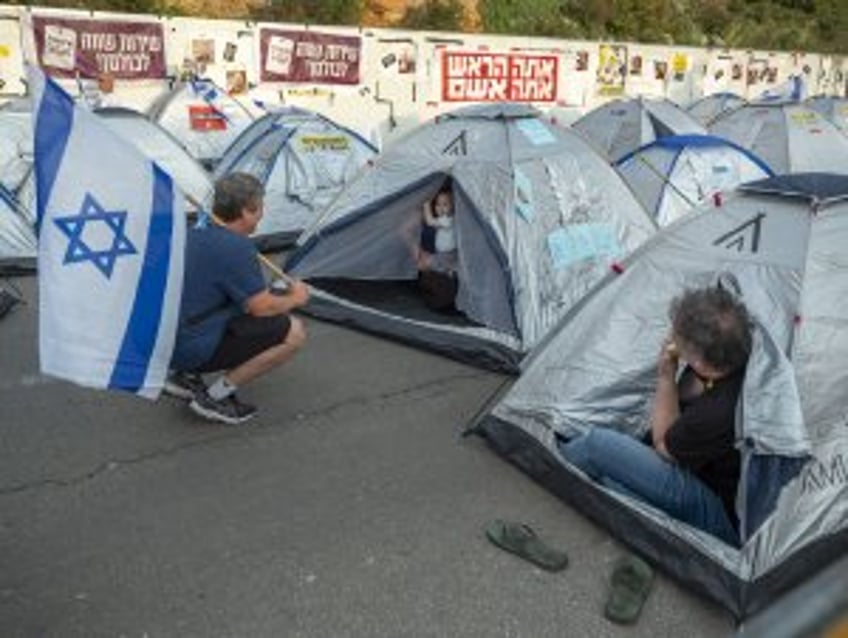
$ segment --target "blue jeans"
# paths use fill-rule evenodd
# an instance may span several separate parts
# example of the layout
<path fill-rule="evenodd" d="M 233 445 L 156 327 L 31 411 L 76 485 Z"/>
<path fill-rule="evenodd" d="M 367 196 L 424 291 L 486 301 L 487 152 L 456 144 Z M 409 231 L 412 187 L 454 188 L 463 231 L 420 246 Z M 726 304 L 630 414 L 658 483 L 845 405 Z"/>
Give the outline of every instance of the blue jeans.
<path fill-rule="evenodd" d="M 720 498 L 698 478 L 682 467 L 660 456 L 654 449 L 630 436 L 611 429 L 596 428 L 571 440 L 559 442 L 559 449 L 566 460 L 606 487 L 644 501 L 678 519 L 707 532 L 734 546 L 738 546 L 739 539 Z"/>

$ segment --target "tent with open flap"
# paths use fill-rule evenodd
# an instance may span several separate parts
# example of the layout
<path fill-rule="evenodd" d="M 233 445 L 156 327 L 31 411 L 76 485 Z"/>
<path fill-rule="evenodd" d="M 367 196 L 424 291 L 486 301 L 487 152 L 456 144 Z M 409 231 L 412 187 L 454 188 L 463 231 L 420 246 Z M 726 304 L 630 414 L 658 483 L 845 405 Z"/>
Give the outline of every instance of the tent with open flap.
<path fill-rule="evenodd" d="M 601 524 L 680 581 L 720 602 L 740 618 L 752 613 L 848 548 L 848 366 L 848 251 L 848 177 L 831 174 L 801 174 L 767 179 L 745 185 L 712 213 L 688 216 L 658 232 L 563 318 L 527 361 L 521 377 L 497 399 L 475 427 L 497 451 Z M 686 288 L 712 284 L 725 286 L 741 297 L 755 320 L 754 343 L 737 409 L 736 438 L 742 470 L 735 504 L 741 528 L 739 546 L 730 545 L 639 500 L 599 485 L 564 461 L 556 440 L 597 427 L 612 427 L 641 438 L 648 426 L 656 375 L 656 355 L 668 330 L 668 304 Z"/>
<path fill-rule="evenodd" d="M 314 287 L 309 312 L 479 364 L 514 371 L 532 346 L 619 259 L 652 235 L 656 227 L 612 168 L 579 135 L 548 123 L 536 109 L 514 103 L 463 108 L 422 126 L 394 144 L 350 184 L 299 241 L 286 267 Z M 417 273 L 414 251 L 421 231 L 421 208 L 448 180 L 453 192 L 458 260 L 457 314 L 436 313 L 423 306 L 414 286 Z"/>

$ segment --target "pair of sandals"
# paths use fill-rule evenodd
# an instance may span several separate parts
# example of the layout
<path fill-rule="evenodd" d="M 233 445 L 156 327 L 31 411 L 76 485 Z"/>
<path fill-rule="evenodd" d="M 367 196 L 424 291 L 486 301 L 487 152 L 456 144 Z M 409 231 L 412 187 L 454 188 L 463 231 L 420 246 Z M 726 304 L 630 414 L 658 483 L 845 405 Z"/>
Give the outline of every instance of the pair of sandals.
<path fill-rule="evenodd" d="M 631 624 L 636 621 L 651 589 L 654 575 L 651 567 L 640 558 L 632 554 L 618 558 L 611 574 L 609 595 L 605 604 L 604 614 L 607 619 L 620 624 Z M 539 538 L 533 529 L 525 524 L 500 520 L 494 520 L 485 527 L 486 537 L 499 548 L 512 553 L 548 571 L 560 571 L 568 565 L 569 560 L 566 553 L 551 547 Z"/>

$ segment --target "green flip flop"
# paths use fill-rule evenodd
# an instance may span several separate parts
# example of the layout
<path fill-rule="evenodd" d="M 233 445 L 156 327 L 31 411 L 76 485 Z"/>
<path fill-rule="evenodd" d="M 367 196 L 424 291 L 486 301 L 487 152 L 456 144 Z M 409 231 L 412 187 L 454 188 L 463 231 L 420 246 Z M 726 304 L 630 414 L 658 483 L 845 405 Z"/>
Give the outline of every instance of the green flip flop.
<path fill-rule="evenodd" d="M 522 523 L 494 520 L 489 523 L 485 529 L 486 537 L 494 544 L 504 550 L 512 553 L 544 569 L 551 571 L 558 571 L 564 569 L 568 563 L 568 556 L 563 552 L 552 548 L 543 542 L 530 527 Z"/>
<path fill-rule="evenodd" d="M 626 555 L 617 560 L 610 579 L 610 590 L 604 612 L 605 618 L 620 624 L 633 624 L 638 618 L 652 586 L 654 574 L 653 570 L 645 561 L 634 555 Z"/>

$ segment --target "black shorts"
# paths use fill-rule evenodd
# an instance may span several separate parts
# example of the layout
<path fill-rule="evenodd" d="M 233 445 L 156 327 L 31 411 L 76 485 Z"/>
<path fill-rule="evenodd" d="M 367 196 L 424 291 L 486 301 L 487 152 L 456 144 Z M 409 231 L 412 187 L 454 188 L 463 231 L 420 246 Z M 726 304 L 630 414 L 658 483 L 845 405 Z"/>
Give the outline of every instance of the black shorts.
<path fill-rule="evenodd" d="M 195 370 L 199 372 L 213 372 L 221 370 L 230 370 L 253 358 L 264 351 L 281 344 L 288 334 L 291 324 L 289 315 L 280 315 L 268 317 L 257 317 L 245 314 L 235 317 L 228 322 L 225 333 L 216 350 L 210 359 Z"/>

